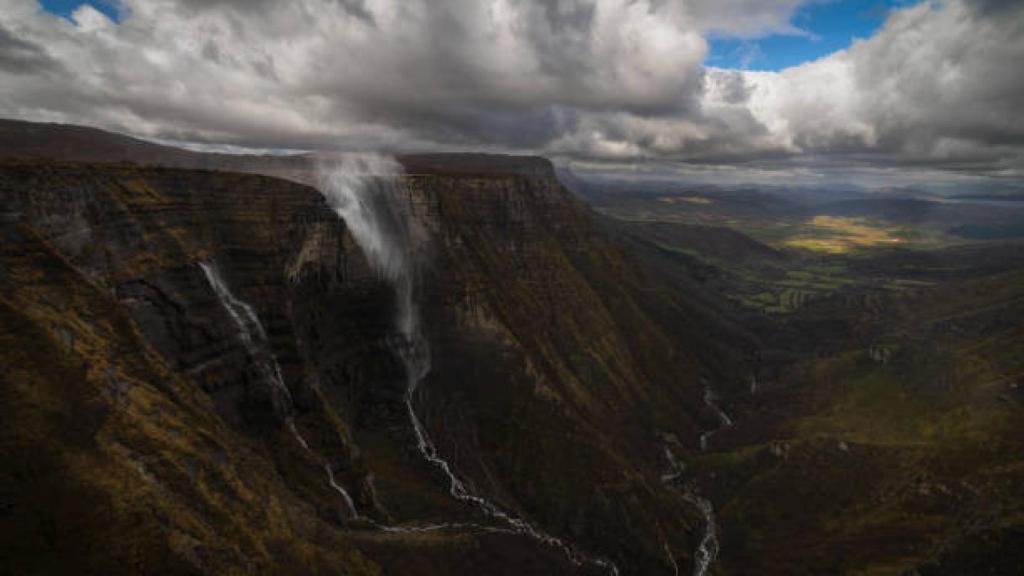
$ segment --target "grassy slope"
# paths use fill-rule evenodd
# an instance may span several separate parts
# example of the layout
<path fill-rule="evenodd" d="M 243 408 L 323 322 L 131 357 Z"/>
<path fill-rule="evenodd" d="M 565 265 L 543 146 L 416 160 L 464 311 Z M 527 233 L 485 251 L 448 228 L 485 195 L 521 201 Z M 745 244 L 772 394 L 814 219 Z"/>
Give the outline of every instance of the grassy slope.
<path fill-rule="evenodd" d="M 1024 437 L 1019 426 L 1024 408 L 1024 274 L 1008 272 L 1021 264 L 1013 246 L 958 247 L 939 250 L 872 250 L 869 245 L 894 236 L 859 220 L 837 217 L 820 218 L 822 241 L 860 247 L 857 254 L 794 255 L 789 258 L 772 258 L 764 251 L 727 238 L 735 231 L 689 223 L 683 213 L 709 212 L 707 205 L 664 205 L 642 216 L 670 221 L 620 223 L 650 262 L 677 280 L 679 290 L 712 289 L 734 303 L 724 311 L 744 317 L 744 310 L 763 314 L 759 331 L 766 346 L 793 349 L 781 375 L 776 367 L 763 376 L 758 396 L 734 392 L 726 401 L 740 425 L 716 434 L 709 453 L 691 461 L 719 508 L 723 543 L 720 571 L 731 574 L 897 574 L 915 567 L 928 574 L 1019 574 L 1024 563 L 1019 552 L 1024 519 Z M 780 246 L 797 237 L 816 238 L 813 230 L 798 231 L 779 222 L 783 235 L 761 237 Z M 724 212 L 709 220 L 747 230 L 758 221 Z"/>
<path fill-rule="evenodd" d="M 981 533 L 999 536 L 1019 530 L 1024 522 L 1024 441 L 1019 424 L 1024 412 L 1024 329 L 1017 320 L 1024 316 L 1024 273 L 1011 273 L 890 299 L 884 316 L 865 320 L 873 337 L 867 347 L 820 360 L 808 360 L 788 370 L 776 385 L 779 389 L 753 401 L 759 411 L 779 410 L 785 416 L 771 420 L 749 418 L 747 427 L 760 427 L 754 443 L 721 439 L 720 451 L 699 461 L 706 478 L 715 473 L 724 503 L 721 515 L 726 532 L 724 566 L 739 573 L 756 564 L 767 574 L 818 573 L 893 574 L 924 564 L 941 555 L 956 553 L 965 541 Z M 1020 569 L 1022 559 L 1013 547 L 994 548 L 980 566 L 996 567 L 1008 574 Z M 732 438 L 750 437 L 751 430 L 736 430 Z"/>

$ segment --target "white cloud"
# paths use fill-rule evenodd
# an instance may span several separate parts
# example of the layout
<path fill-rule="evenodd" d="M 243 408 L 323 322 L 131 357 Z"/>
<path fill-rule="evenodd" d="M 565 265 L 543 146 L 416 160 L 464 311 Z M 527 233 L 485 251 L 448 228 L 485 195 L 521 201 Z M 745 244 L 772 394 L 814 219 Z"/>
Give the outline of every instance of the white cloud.
<path fill-rule="evenodd" d="M 811 33 L 796 26 L 791 22 L 798 7 L 808 3 L 807 0 L 734 0 L 730 1 L 716 0 L 691 0 L 686 4 L 703 32 L 743 38 L 754 38 L 774 34 L 812 36 Z"/>
<path fill-rule="evenodd" d="M 542 2 L 454 0 L 368 1 L 357 9 L 336 0 L 306 0 L 284 3 L 263 3 L 255 15 L 246 3 L 216 2 L 200 7 L 168 0 L 124 0 L 128 16 L 118 25 L 87 5 L 75 11 L 72 24 L 47 14 L 30 0 L 5 0 L 0 26 L 47 53 L 66 68 L 60 77 L 38 75 L 29 82 L 7 83 L 0 90 L 0 113 L 24 117 L 63 117 L 161 136 L 186 136 L 270 145 L 276 137 L 322 145 L 332 138 L 363 137 L 376 126 L 386 135 L 415 139 L 491 140 L 485 116 L 494 116 L 500 129 L 502 114 L 536 118 L 539 110 L 557 106 L 578 109 L 663 109 L 679 107 L 683 95 L 697 93 L 706 44 L 677 3 L 619 0 Z"/>
<path fill-rule="evenodd" d="M 1024 8 L 999 0 L 926 2 L 892 13 L 880 33 L 823 59 L 778 72 L 746 72 L 703 67 L 709 33 L 750 39 L 766 34 L 800 34 L 791 17 L 804 0 L 423 0 L 249 0 L 124 0 L 124 18 L 118 24 L 86 5 L 75 11 L 70 21 L 45 13 L 34 0 L 0 0 L 0 116 L 85 123 L 157 138 L 271 148 L 366 148 L 499 149 L 604 161 L 793 167 L 808 163 L 910 165 L 1020 176 L 1024 138 L 1024 77 L 1016 71 L 1024 56 Z"/>
<path fill-rule="evenodd" d="M 1017 72 L 1024 57 L 1024 11 L 1019 7 L 993 15 L 963 1 L 925 2 L 893 13 L 878 34 L 822 59 L 778 72 L 743 72 L 751 91 L 749 108 L 757 120 L 768 129 L 778 148 L 795 153 L 864 154 L 876 162 L 941 163 L 964 169 L 974 165 L 986 170 L 1020 169 L 1024 138 L 1024 116 L 1020 104 L 1024 99 L 1024 76 Z"/>

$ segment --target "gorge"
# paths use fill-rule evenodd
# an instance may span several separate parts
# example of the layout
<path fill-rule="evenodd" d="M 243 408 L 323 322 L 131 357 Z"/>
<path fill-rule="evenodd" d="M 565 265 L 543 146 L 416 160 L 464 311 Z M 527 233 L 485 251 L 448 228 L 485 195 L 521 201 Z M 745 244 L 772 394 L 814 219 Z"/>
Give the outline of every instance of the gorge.
<path fill-rule="evenodd" d="M 953 575 L 990 565 L 1009 574 L 1019 563 L 1017 455 L 1021 398 L 1017 379 L 1022 285 L 1015 252 L 936 253 L 936 269 L 950 278 L 883 295 L 854 284 L 783 317 L 752 313 L 730 296 L 757 274 L 791 283 L 826 265 L 778 251 L 732 230 L 610 217 L 565 187 L 544 158 L 478 154 L 233 156 L 179 150 L 104 132 L 59 125 L 0 122 L 0 353 L 5 369 L 1 400 L 0 553 L 3 573 L 309 573 L 371 575 L 745 574 L 844 573 Z M 889 269 L 904 265 L 895 251 L 848 265 Z"/>

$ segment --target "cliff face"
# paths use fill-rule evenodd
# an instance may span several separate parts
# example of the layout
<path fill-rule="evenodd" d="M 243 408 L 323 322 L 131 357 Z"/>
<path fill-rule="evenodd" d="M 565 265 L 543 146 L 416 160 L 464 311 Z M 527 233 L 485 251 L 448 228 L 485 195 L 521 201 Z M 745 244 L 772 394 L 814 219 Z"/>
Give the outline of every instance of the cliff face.
<path fill-rule="evenodd" d="M 413 178 L 410 188 L 431 203 L 428 217 L 437 219 L 432 262 L 426 280 L 425 308 L 435 350 L 434 369 L 423 386 L 428 424 L 443 447 L 449 445 L 457 467 L 475 481 L 481 491 L 591 550 L 609 551 L 635 569 L 653 573 L 667 569 L 666 542 L 684 558 L 694 548 L 686 534 L 695 524 L 692 509 L 660 485 L 665 438 L 696 439 L 697 433 L 686 409 L 688 398 L 697 398 L 698 363 L 645 313 L 627 279 L 643 276 L 628 258 L 596 234 L 586 213 L 552 178 L 484 178 L 468 176 L 460 178 Z"/>
<path fill-rule="evenodd" d="M 3 553 L 19 572 L 57 571 L 72 566 L 91 572 L 287 572 L 443 574 L 601 573 L 609 568 L 592 561 L 575 565 L 559 547 L 512 530 L 448 495 L 447 479 L 421 457 L 403 404 L 405 370 L 388 339 L 394 328 L 395 291 L 373 271 L 343 223 L 311 187 L 264 176 L 118 165 L 10 161 L 0 166 L 3 241 L 0 272 L 4 376 L 0 456 L 14 464 L 1 473 Z M 721 376 L 722 359 L 697 353 L 698 320 L 594 228 L 585 209 L 557 184 L 545 162 L 520 171 L 462 162 L 473 169 L 452 171 L 437 157 L 407 158 L 403 189 L 427 236 L 421 249 L 419 303 L 433 364 L 413 402 L 438 451 L 472 491 L 573 548 L 579 558 L 606 558 L 625 573 L 668 574 L 689 564 L 702 528 L 700 516 L 684 494 L 662 484 L 666 448 L 681 457 L 694 449 L 700 412 L 699 380 Z M 199 265 L 216 270 L 227 289 L 259 319 L 259 347 Z M 288 403 L 275 387 L 271 361 L 278 365 Z M 442 524 L 447 528 L 412 531 L 408 527 Z"/>
<path fill-rule="evenodd" d="M 263 389 L 251 374 L 244 349 L 194 262 L 219 255 L 253 274 L 248 287 L 270 302 L 282 288 L 281 282 L 262 282 L 258 258 L 281 261 L 285 254 L 276 248 L 257 254 L 294 216 L 278 207 L 303 198 L 278 185 L 279 194 L 239 204 L 229 218 L 214 178 L 158 171 L 81 166 L 49 167 L 4 166 L 2 180 L 5 213 L 3 230 L 4 426 L 2 445 L 6 466 L 1 480 L 6 504 L 3 520 L 5 572 L 59 573 L 74 569 L 94 573 L 277 571 L 299 562 L 315 571 L 373 573 L 377 569 L 331 524 L 330 495 L 296 449 L 283 445 Z M 223 178 L 220 191 L 274 187 L 268 180 Z M 267 226 L 246 226 L 246 219 L 259 216 Z M 271 327 L 283 313 L 265 310 Z M 282 360 L 299 357 L 282 344 Z M 309 496 L 289 487 L 291 481 L 307 488 Z M 338 460 L 350 460 L 350 452 L 336 451 Z"/>

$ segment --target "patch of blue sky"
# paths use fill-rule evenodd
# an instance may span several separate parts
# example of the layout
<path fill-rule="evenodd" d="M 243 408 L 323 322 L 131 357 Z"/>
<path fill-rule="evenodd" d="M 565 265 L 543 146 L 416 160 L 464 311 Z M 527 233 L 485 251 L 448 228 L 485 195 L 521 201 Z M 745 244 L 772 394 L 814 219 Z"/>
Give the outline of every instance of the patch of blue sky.
<path fill-rule="evenodd" d="M 97 0 L 93 1 L 73 0 L 39 0 L 42 7 L 46 11 L 59 16 L 70 19 L 73 12 L 83 4 L 88 4 L 111 19 L 116 22 L 120 20 L 121 15 L 121 11 L 116 0 Z"/>
<path fill-rule="evenodd" d="M 710 50 L 705 64 L 709 66 L 753 70 L 779 70 L 814 60 L 850 46 L 856 40 L 870 37 L 880 28 L 890 10 L 913 3 L 906 0 L 831 0 L 810 2 L 797 10 L 792 21 L 794 26 L 806 33 L 801 35 L 784 35 L 776 34 L 758 38 L 748 39 L 714 36 L 709 39 Z"/>

